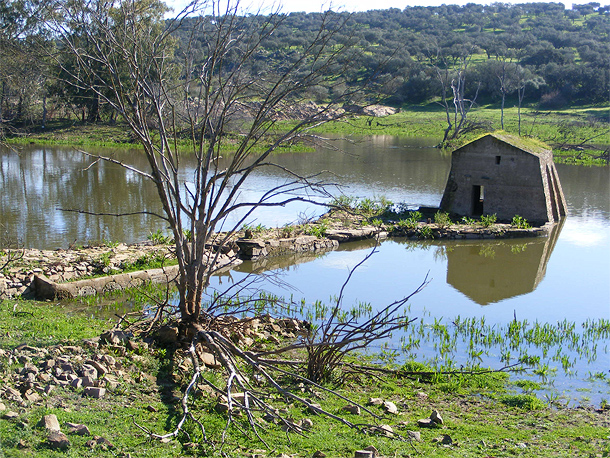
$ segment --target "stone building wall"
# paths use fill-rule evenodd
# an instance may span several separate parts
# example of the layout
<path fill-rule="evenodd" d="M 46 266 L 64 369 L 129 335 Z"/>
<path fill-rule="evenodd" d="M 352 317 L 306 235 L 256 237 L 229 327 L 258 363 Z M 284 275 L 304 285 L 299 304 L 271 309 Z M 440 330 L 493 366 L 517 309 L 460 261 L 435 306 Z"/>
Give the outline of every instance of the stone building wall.
<path fill-rule="evenodd" d="M 553 222 L 565 214 L 565 203 L 552 159 L 552 151 L 541 148 L 526 150 L 508 142 L 513 137 L 505 136 L 488 135 L 464 146 L 453 152 L 451 170 L 441 204 L 443 210 L 460 215 L 474 217 L 484 214 L 496 214 L 499 220 L 510 220 L 514 215 L 519 215 L 534 223 Z"/>

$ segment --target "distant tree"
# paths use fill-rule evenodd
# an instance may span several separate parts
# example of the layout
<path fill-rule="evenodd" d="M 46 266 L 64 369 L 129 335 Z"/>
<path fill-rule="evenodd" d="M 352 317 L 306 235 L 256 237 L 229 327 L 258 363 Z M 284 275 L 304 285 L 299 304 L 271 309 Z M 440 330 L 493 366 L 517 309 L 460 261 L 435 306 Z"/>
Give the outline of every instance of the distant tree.
<path fill-rule="evenodd" d="M 450 60 L 439 52 L 435 58 L 435 63 L 434 67 L 441 90 L 441 105 L 445 108 L 447 127 L 444 132 L 444 136 L 441 144 L 445 144 L 448 140 L 452 140 L 458 137 L 473 126 L 468 121 L 468 115 L 475 103 L 478 95 L 480 84 L 477 84 L 473 97 L 466 97 L 466 79 L 469 66 L 476 48 L 472 47 L 466 52 L 459 57 Z"/>

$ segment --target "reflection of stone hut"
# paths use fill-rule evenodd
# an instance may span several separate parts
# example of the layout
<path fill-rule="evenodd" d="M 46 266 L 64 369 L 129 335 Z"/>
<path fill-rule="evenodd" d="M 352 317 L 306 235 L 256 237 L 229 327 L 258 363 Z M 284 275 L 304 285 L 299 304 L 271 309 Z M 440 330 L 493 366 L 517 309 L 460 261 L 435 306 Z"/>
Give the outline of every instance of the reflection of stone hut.
<path fill-rule="evenodd" d="M 441 210 L 463 216 L 476 217 L 486 214 L 496 214 L 499 220 L 510 220 L 514 215 L 519 215 L 536 224 L 558 221 L 561 216 L 566 216 L 566 204 L 552 156 L 552 151 L 531 140 L 504 134 L 494 134 L 486 135 L 452 152 L 451 170 L 441 203 Z"/>
<path fill-rule="evenodd" d="M 460 241 L 452 245 L 451 250 L 447 250 L 447 283 L 480 305 L 486 305 L 534 291 L 545 276 L 548 263 L 560 234 L 562 221 L 549 231 L 548 237 L 535 237 L 524 239 L 505 239 L 501 241 Z"/>

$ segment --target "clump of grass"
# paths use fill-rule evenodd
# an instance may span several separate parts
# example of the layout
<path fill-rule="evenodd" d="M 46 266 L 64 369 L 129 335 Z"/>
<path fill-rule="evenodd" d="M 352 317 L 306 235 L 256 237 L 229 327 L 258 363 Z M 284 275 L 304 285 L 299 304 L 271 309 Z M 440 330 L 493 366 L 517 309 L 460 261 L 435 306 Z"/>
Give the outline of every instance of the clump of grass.
<path fill-rule="evenodd" d="M 367 218 L 372 218 L 386 216 L 391 214 L 391 208 L 394 203 L 383 196 L 374 199 L 368 198 L 360 200 L 354 197 L 342 195 L 341 196 L 335 197 L 329 205 L 329 207 L 338 209 L 361 215 Z"/>
<path fill-rule="evenodd" d="M 329 227 L 325 220 L 321 220 L 315 223 L 310 223 L 303 226 L 302 229 L 305 234 L 314 236 L 318 238 L 324 238 Z"/>
<path fill-rule="evenodd" d="M 448 213 L 446 212 L 437 211 L 434 216 L 434 221 L 438 226 L 439 228 L 444 229 L 450 227 L 453 223 L 450 218 Z"/>
<path fill-rule="evenodd" d="M 255 225 L 245 224 L 241 227 L 241 232 L 242 230 L 244 234 L 244 238 L 248 239 L 253 237 L 253 236 L 262 234 L 267 228 L 263 225 L 259 223 L 259 224 Z"/>
<path fill-rule="evenodd" d="M 173 242 L 173 238 L 169 236 L 164 235 L 162 231 L 159 228 L 158 230 L 154 232 L 150 232 L 147 238 L 151 242 L 156 245 L 165 245 L 170 244 Z"/>
<path fill-rule="evenodd" d="M 465 216 L 461 218 L 461 223 L 467 225 L 473 226 L 477 224 L 477 222 L 475 219 Z"/>
<path fill-rule="evenodd" d="M 166 255 L 160 252 L 153 252 L 141 256 L 131 263 L 127 262 L 121 265 L 122 270 L 125 272 L 130 272 L 142 270 L 147 269 L 153 269 L 171 265 L 177 262 L 175 259 L 171 260 L 166 257 Z"/>
<path fill-rule="evenodd" d="M 501 403 L 508 406 L 530 411 L 543 409 L 547 406 L 542 400 L 531 394 L 518 394 L 516 395 L 506 395 L 501 397 L 500 400 Z"/>
<path fill-rule="evenodd" d="M 493 226 L 497 221 L 497 216 L 496 214 L 492 214 L 490 215 L 481 215 L 480 220 L 482 225 L 487 228 Z"/>
<path fill-rule="evenodd" d="M 408 217 L 404 219 L 398 220 L 397 227 L 401 229 L 415 230 L 418 227 L 419 223 L 423 217 L 422 213 L 418 211 L 410 211 Z"/>
<path fill-rule="evenodd" d="M 525 218 L 519 215 L 515 215 L 512 219 L 511 224 L 511 226 L 521 229 L 527 229 L 531 228 L 531 226 Z"/>
<path fill-rule="evenodd" d="M 420 228 L 418 232 L 419 237 L 425 239 L 433 239 L 434 235 L 431 227 L 427 225 L 425 225 Z"/>

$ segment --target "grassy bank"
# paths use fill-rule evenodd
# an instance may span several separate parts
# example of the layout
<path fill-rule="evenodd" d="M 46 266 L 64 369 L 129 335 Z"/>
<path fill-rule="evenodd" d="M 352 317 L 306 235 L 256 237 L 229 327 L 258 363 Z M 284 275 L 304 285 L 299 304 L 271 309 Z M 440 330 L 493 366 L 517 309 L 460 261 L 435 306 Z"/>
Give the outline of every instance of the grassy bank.
<path fill-rule="evenodd" d="M 355 451 L 372 445 L 384 456 L 510 457 L 515 456 L 542 457 L 609 456 L 610 409 L 550 407 L 533 394 L 523 393 L 508 383 L 505 373 L 430 375 L 430 368 L 411 361 L 402 367 L 402 374 L 354 375 L 346 379 L 344 384 L 332 383 L 326 386 L 363 405 L 372 397 L 391 401 L 398 407 L 398 413 L 386 413 L 378 406 L 368 407 L 381 418 L 377 420 L 366 414 L 346 413 L 343 409 L 346 403 L 319 390 L 305 391 L 303 395 L 322 404 L 325 409 L 363 426 L 359 433 L 328 418 L 311 414 L 295 404 L 274 400 L 293 419 L 311 418 L 313 425 L 306 435 L 286 434 L 277 424 L 261 424 L 259 432 L 266 445 L 250 432 L 245 419 L 236 420 L 245 430 L 232 426 L 226 430 L 225 456 L 245 456 L 274 457 L 284 454 L 296 457 L 310 457 L 319 450 L 329 457 L 353 457 Z M 36 365 L 55 354 L 71 354 L 74 361 L 111 356 L 121 369 L 119 383 L 100 399 L 84 396 L 83 389 L 58 386 L 39 401 L 16 403 L 2 396 L 6 411 L 0 414 L 0 452 L 3 457 L 107 456 L 158 457 L 194 456 L 221 456 L 219 449 L 202 443 L 201 430 L 191 422 L 177 439 L 163 442 L 150 440 L 135 423 L 160 434 L 172 431 L 180 417 L 178 401 L 191 373 L 183 351 L 152 347 L 137 341 L 131 346 L 82 346 L 82 339 L 95 337 L 112 326 L 114 320 L 92 318 L 89 312 L 79 311 L 75 304 L 20 302 L 0 302 L 0 350 L 4 352 L 0 372 L 5 390 L 14 374 L 27 372 L 25 364 Z M 203 423 L 207 437 L 218 445 L 226 424 L 226 414 L 216 412 L 217 399 L 201 384 L 190 404 L 191 412 Z M 87 425 L 90 436 L 67 433 L 70 445 L 66 451 L 52 450 L 47 444 L 47 433 L 36 424 L 47 414 L 56 414 L 63 431 L 68 431 L 67 422 Z M 412 440 L 403 441 L 368 433 L 368 424 L 389 424 L 396 434 Z M 427 418 L 436 410 L 443 416 L 443 423 L 430 428 L 418 426 L 418 420 Z M 121 309 L 124 299 L 102 299 L 108 312 Z M 219 385 L 224 374 L 206 369 L 203 377 Z M 12 419 L 6 416 L 8 410 L 17 414 Z M 27 359 L 16 355 L 29 351 Z M 94 437 L 103 437 L 109 443 L 101 442 Z M 142 299 L 135 296 L 131 300 L 141 303 Z M 97 305 L 89 301 L 88 310 Z M 14 347 L 26 343 L 30 348 Z"/>
<path fill-rule="evenodd" d="M 556 162 L 590 165 L 607 165 L 610 142 L 610 108 L 606 106 L 588 106 L 561 110 L 543 111 L 530 107 L 522 108 L 521 133 L 541 140 L 553 146 Z M 319 134 L 347 135 L 390 135 L 437 138 L 441 140 L 446 123 L 446 116 L 444 111 L 437 103 L 424 106 L 411 106 L 403 108 L 398 114 L 382 118 L 373 118 L 365 116 L 357 116 L 323 125 L 314 131 Z M 35 143 L 79 146 L 140 147 L 125 125 L 119 123 L 114 125 L 53 122 L 44 129 L 32 129 L 7 140 L 12 143 Z M 472 110 L 468 119 L 484 124 L 491 130 L 498 130 L 501 126 L 501 110 L 496 106 L 483 106 Z M 509 107 L 504 110 L 504 130 L 510 133 L 519 133 L 517 107 Z M 306 145 L 293 145 L 285 149 L 292 151 L 305 151 L 310 147 Z M 281 122 L 277 127 L 282 128 L 290 126 L 290 122 Z M 454 146 L 469 140 L 467 136 Z M 226 148 L 228 152 L 231 148 L 230 138 Z M 187 142 L 181 144 L 188 151 Z"/>

